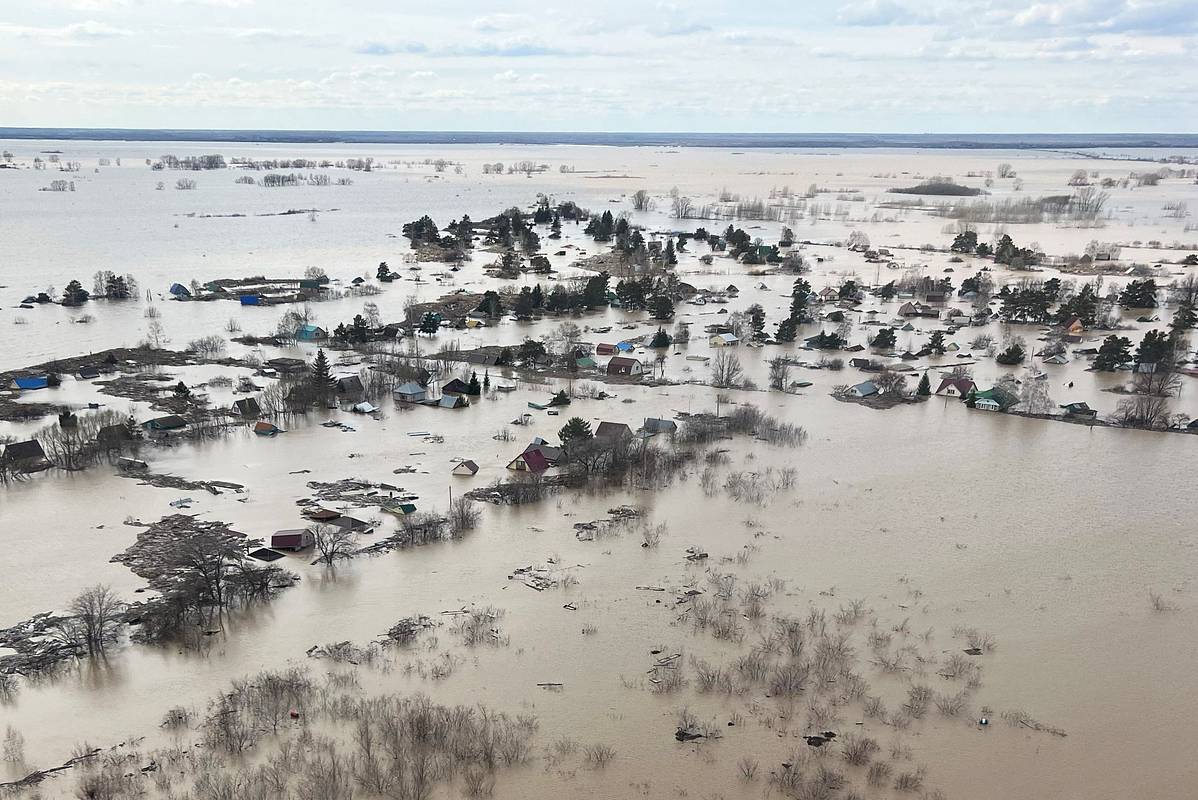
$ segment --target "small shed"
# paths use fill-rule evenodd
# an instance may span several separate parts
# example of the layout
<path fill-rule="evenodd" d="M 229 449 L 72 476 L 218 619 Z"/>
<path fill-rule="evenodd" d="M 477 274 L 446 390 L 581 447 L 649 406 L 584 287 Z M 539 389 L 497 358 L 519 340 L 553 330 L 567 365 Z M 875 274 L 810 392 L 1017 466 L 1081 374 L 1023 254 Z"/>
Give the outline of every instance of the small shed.
<path fill-rule="evenodd" d="M 451 474 L 458 476 L 472 476 L 478 473 L 479 467 L 475 461 L 467 459 L 460 462 L 451 470 Z"/>
<path fill-rule="evenodd" d="M 78 379 L 83 380 L 89 380 L 97 378 L 101 375 L 99 368 L 93 365 L 85 365 L 87 366 L 80 367 L 76 374 Z"/>
<path fill-rule="evenodd" d="M 410 381 L 392 389 L 392 393 L 394 398 L 402 402 L 413 403 L 421 402 L 425 400 L 427 394 L 425 388 L 414 382 Z"/>
<path fill-rule="evenodd" d="M 615 355 L 618 351 L 616 344 L 605 343 L 601 343 L 596 346 L 595 351 L 597 355 Z"/>
<path fill-rule="evenodd" d="M 709 345 L 713 347 L 725 347 L 738 345 L 740 341 L 738 337 L 731 333 L 718 333 L 709 338 Z"/>
<path fill-rule="evenodd" d="M 314 543 L 313 533 L 307 529 L 286 529 L 275 532 L 271 538 L 271 549 L 298 551 L 311 547 Z"/>
<path fill-rule="evenodd" d="M 14 382 L 17 388 L 23 390 L 33 390 L 47 388 L 49 384 L 48 376 L 29 376 L 25 377 L 18 377 L 14 378 Z"/>
<path fill-rule="evenodd" d="M 186 298 L 190 298 L 192 295 L 191 291 L 184 285 L 176 282 L 171 285 L 168 292 L 177 299 Z"/>
<path fill-rule="evenodd" d="M 468 398 L 466 396 L 457 394 L 444 394 L 437 402 L 438 407 L 452 409 L 464 408 L 470 405 Z"/>
<path fill-rule="evenodd" d="M 259 421 L 255 423 L 253 430 L 255 434 L 259 436 L 272 437 L 284 431 L 276 426 L 272 423 L 265 421 Z"/>

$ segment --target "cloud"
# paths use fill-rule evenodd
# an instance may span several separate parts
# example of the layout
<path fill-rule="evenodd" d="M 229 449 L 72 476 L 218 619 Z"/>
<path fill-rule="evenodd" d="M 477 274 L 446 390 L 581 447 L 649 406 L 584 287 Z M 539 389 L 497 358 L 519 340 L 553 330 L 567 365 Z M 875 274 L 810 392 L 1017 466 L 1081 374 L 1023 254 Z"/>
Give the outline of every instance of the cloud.
<path fill-rule="evenodd" d="M 737 31 L 729 31 L 720 34 L 719 39 L 724 43 L 741 46 L 791 46 L 797 43 L 794 39 L 779 35 L 768 33 Z"/>
<path fill-rule="evenodd" d="M 60 27 L 41 27 L 0 24 L 0 35 L 6 34 L 18 37 L 51 43 L 68 44 L 82 44 L 101 40 L 128 37 L 134 35 L 133 31 L 114 27 L 105 23 L 90 20 L 85 22 L 75 23 Z"/>
<path fill-rule="evenodd" d="M 451 57 L 489 57 L 516 58 L 550 56 L 568 56 L 582 54 L 578 51 L 552 47 L 526 37 L 517 37 L 497 42 L 487 42 L 471 45 L 453 45 L 433 51 L 431 55 Z"/>
<path fill-rule="evenodd" d="M 355 52 L 362 55 L 383 56 L 401 54 L 422 54 L 428 51 L 427 45 L 417 42 L 390 43 L 378 42 L 368 42 L 357 48 Z"/>
<path fill-rule="evenodd" d="M 284 43 L 286 42 L 309 45 L 319 43 L 324 37 L 307 31 L 288 29 L 266 28 L 246 28 L 232 31 L 234 38 L 247 40 Z"/>
<path fill-rule="evenodd" d="M 473 29 L 482 32 L 502 32 L 516 29 L 527 23 L 527 18 L 522 15 L 505 13 L 498 13 L 475 18 L 472 23 Z"/>
<path fill-rule="evenodd" d="M 708 32 L 712 30 L 710 26 L 700 23 L 680 23 L 672 23 L 659 27 L 653 27 L 648 29 L 650 34 L 657 37 L 676 37 L 687 36 L 699 33 Z"/>
<path fill-rule="evenodd" d="M 411 79 L 418 80 L 434 79 L 439 76 L 436 72 L 424 70 L 413 71 L 408 77 Z"/>
<path fill-rule="evenodd" d="M 889 26 L 918 25 L 925 24 L 931 21 L 931 17 L 925 13 L 915 11 L 892 0 L 865 0 L 846 6 L 837 17 L 837 21 L 845 25 L 866 27 Z"/>

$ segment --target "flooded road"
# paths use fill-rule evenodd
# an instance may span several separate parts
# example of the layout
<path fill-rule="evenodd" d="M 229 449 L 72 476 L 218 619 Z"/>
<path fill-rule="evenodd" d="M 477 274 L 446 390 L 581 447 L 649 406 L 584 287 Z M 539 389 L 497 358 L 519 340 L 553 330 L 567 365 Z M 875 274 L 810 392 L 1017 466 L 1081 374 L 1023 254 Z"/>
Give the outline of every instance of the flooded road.
<path fill-rule="evenodd" d="M 336 641 L 370 642 L 400 618 L 425 613 L 442 624 L 385 668 L 357 668 L 363 691 L 424 691 L 440 703 L 475 703 L 540 720 L 531 763 L 498 773 L 499 797 L 757 797 L 811 728 L 807 697 L 788 705 L 757 685 L 730 693 L 703 691 L 691 659 L 730 664 L 762 638 L 772 617 L 805 617 L 813 607 L 832 615 L 859 598 L 867 612 L 842 628 L 853 637 L 858 673 L 894 708 L 914 682 L 949 692 L 934 663 L 887 672 L 864 641 L 871 630 L 889 631 L 939 659 L 966 647 L 960 629 L 984 630 L 996 641 L 965 711 L 951 716 L 932 711 L 903 729 L 866 716 L 860 699 L 843 704 L 832 727 L 911 749 L 892 762 L 927 765 L 924 789 L 968 798 L 1186 796 L 1198 776 L 1188 752 L 1198 687 L 1194 573 L 1197 534 L 1183 510 L 1195 442 L 1190 436 L 1085 426 L 976 412 L 943 398 L 881 410 L 835 401 L 832 386 L 864 380 L 854 371 L 792 370 L 813 385 L 789 394 L 765 391 L 770 348 L 737 352 L 758 390 L 730 390 L 729 397 L 808 431 L 796 449 L 736 438 L 706 481 L 702 461 L 662 490 L 562 491 L 527 507 L 484 506 L 479 527 L 457 540 L 354 559 L 329 570 L 298 554 L 281 561 L 303 579 L 271 602 L 237 613 L 200 649 L 130 645 L 55 678 L 25 685 L 0 708 L 0 723 L 23 734 L 25 764 L 0 764 L 0 776 L 62 762 L 84 740 L 99 747 L 141 736 L 167 740 L 159 725 L 168 707 L 204 705 L 234 678 L 298 663 L 320 672 L 331 665 L 305 656 L 310 647 Z M 29 174 L 0 172 L 0 222 L 5 232 L 1 325 L 13 325 L 0 369 L 135 342 L 145 332 L 144 303 L 91 303 L 92 323 L 72 324 L 78 308 L 12 308 L 27 293 L 102 269 L 131 273 L 157 296 L 173 281 L 259 273 L 287 275 L 317 264 L 341 279 L 372 274 L 380 259 L 402 264 L 401 224 L 428 211 L 441 224 L 465 211 L 477 220 L 546 192 L 594 209 L 628 210 L 623 194 L 643 185 L 667 203 L 669 188 L 712 196 L 722 187 L 753 196 L 785 183 L 867 191 L 915 180 L 900 173 L 963 175 L 1010 159 L 1033 194 L 1064 184 L 1076 160 L 1034 154 L 885 152 L 813 154 L 589 148 L 464 149 L 449 156 L 468 165 L 463 177 L 403 166 L 358 177 L 353 186 L 266 190 L 201 172 L 195 192 L 152 189 L 163 176 L 133 162 L 160 154 L 141 145 L 96 144 L 83 158 L 123 154 L 124 167 L 88 174 L 74 194 L 35 193 Z M 182 495 L 193 498 L 190 512 L 259 538 L 301 523 L 295 501 L 312 495 L 306 483 L 356 477 L 401 485 L 423 510 L 445 510 L 452 497 L 507 476 L 506 464 L 536 435 L 554 442 L 567 417 L 626 422 L 714 410 L 716 392 L 708 385 L 603 385 L 611 400 L 576 399 L 559 417 L 535 411 L 527 427 L 508 424 L 569 382 L 554 380 L 480 398 L 464 410 L 386 406 L 378 419 L 333 410 L 296 417 L 272 440 L 239 429 L 223 439 L 144 450 L 155 472 L 243 484 L 246 491 L 216 496 L 140 485 L 105 465 L 74 474 L 54 471 L 0 489 L 4 578 L 0 586 L 0 626 L 64 606 L 82 587 L 103 582 L 131 601 L 142 581 L 111 559 L 138 535 L 126 518 L 155 521 Z M 1010 225 L 1011 234 L 1053 253 L 1080 252 L 1089 240 L 1124 241 L 1142 227 L 1165 241 L 1186 236 L 1180 221 L 1158 218 L 1162 197 L 1194 195 L 1192 180 L 1117 197 L 1118 216 L 1101 231 Z M 690 586 L 710 591 L 712 573 L 736 574 L 739 587 L 781 579 L 760 620 L 744 616 L 740 641 L 721 640 L 696 627 L 678 595 Z M 480 252 L 450 283 L 400 281 L 373 295 L 317 304 L 318 322 L 332 326 L 376 301 L 384 319 L 401 317 L 405 297 L 434 298 L 456 287 L 479 291 L 504 283 L 481 274 L 491 255 Z M 709 268 L 693 252 L 679 260 L 679 277 L 701 286 L 741 285 L 733 311 L 760 301 L 772 326 L 782 316 L 793 275 L 746 276 L 744 265 L 718 260 Z M 248 333 L 272 331 L 280 309 L 157 301 L 172 348 L 221 329 L 232 315 Z M 842 239 L 850 228 L 867 230 L 874 244 L 945 242 L 944 220 L 912 216 L 895 221 L 820 220 L 795 232 L 814 241 Z M 1118 398 L 1100 390 L 1119 381 L 1074 361 L 1047 369 L 1054 401 L 1084 400 L 1107 414 Z M 469 648 L 458 644 L 443 613 L 469 606 L 500 608 L 506 646 Z M 694 329 L 689 346 L 671 348 L 664 375 L 673 381 L 706 380 L 707 368 L 683 356 L 714 353 L 701 332 L 714 308 L 678 306 Z M 667 525 L 660 544 L 646 548 L 634 525 L 582 542 L 573 528 L 624 504 L 640 507 L 647 523 Z M 465 347 L 517 343 L 557 323 L 504 323 L 474 331 L 443 331 Z M 831 246 L 807 277 L 818 290 L 850 270 L 871 283 L 873 266 Z M 541 754 L 561 737 L 612 746 L 616 757 L 603 769 Z M 613 309 L 576 321 L 589 327 L 637 325 L 586 340 L 650 334 L 657 326 L 642 313 Z M 686 686 L 657 693 L 647 679 L 655 653 L 681 653 Z M 574 578 L 540 592 L 508 578 L 516 568 L 550 561 Z M 478 175 L 478 163 L 518 157 L 548 161 L 555 169 L 531 177 Z M 681 744 L 674 735 L 681 708 L 719 725 L 721 738 Z M 177 215 L 313 207 L 340 209 L 308 217 L 195 219 Z M 83 381 L 63 380 L 62 403 L 114 402 Z M 238 370 L 204 366 L 171 371 L 191 384 Z M 1002 717 L 1014 709 L 1068 735 L 1061 737 Z M 982 357 L 974 378 L 986 386 L 1007 370 Z M 0 423 L 0 433 L 24 439 L 44 423 Z M 679 225 L 659 210 L 635 217 L 651 229 Z M 945 254 L 911 254 L 933 274 L 949 265 Z M 559 162 L 636 178 L 557 173 Z M 761 774 L 745 781 L 736 762 L 747 755 L 761 761 Z M 43 796 L 70 796 L 69 774 L 43 786 Z M 418 147 L 387 155 L 413 163 L 439 154 Z M 446 677 L 430 678 L 431 665 L 447 652 L 455 665 Z M 776 240 L 778 223 L 742 221 L 766 240 Z M 471 479 L 449 474 L 461 457 L 481 466 Z M 1175 405 L 1198 416 L 1188 383 Z M 1128 165 L 1094 161 L 1085 166 L 1125 174 Z M 759 491 L 733 496 L 737 473 Z M 1153 611 L 1148 592 L 1161 594 L 1172 610 Z M 597 250 L 578 231 L 562 242 Z M 346 422 L 353 433 L 319 425 L 326 417 Z M 777 486 L 776 476 L 793 468 L 794 486 Z M 711 554 L 705 561 L 687 561 L 690 546 Z M 898 342 L 926 340 L 924 324 Z M 928 362 L 949 368 L 960 361 L 948 354 Z M 568 276 L 573 255 L 551 259 Z M 99 186 L 128 202 L 103 203 Z M 954 284 L 973 272 L 958 264 Z M 863 791 L 863 769 L 848 776 Z M 230 156 L 243 146 L 212 145 Z"/>

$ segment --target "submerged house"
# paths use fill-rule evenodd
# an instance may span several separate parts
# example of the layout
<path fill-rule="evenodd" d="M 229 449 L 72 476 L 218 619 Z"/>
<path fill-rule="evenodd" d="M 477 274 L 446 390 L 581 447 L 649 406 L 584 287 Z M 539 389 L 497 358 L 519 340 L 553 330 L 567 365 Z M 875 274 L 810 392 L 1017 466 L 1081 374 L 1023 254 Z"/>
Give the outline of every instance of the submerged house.
<path fill-rule="evenodd" d="M 995 387 L 991 389 L 975 393 L 973 399 L 973 406 L 980 410 L 1002 412 L 1017 404 L 1018 398 L 1000 387 Z"/>
<path fill-rule="evenodd" d="M 638 359 L 622 356 L 617 356 L 610 359 L 606 368 L 607 375 L 626 376 L 641 376 L 644 372 L 643 364 Z"/>
<path fill-rule="evenodd" d="M 964 377 L 944 377 L 934 394 L 938 396 L 959 397 L 965 397 L 972 391 L 976 389 L 976 385 L 971 379 Z"/>
<path fill-rule="evenodd" d="M 327 339 L 328 335 L 324 329 L 318 326 L 310 324 L 304 324 L 296 332 L 296 339 L 302 341 L 314 341 Z"/>
<path fill-rule="evenodd" d="M 168 431 L 181 429 L 187 426 L 187 421 L 178 415 L 169 415 L 152 419 L 142 423 L 142 427 L 149 431 Z"/>
<path fill-rule="evenodd" d="M 709 338 L 709 345 L 713 347 L 721 347 L 734 346 L 738 345 L 740 341 L 738 337 L 731 333 L 718 333 Z"/>
<path fill-rule="evenodd" d="M 536 474 L 541 474 L 549 468 L 550 464 L 545 455 L 537 448 L 529 448 L 508 463 L 507 469 L 517 471 L 524 471 Z"/>
<path fill-rule="evenodd" d="M 467 459 L 460 462 L 451 470 L 451 474 L 458 476 L 472 476 L 477 474 L 479 470 L 477 463 L 472 460 Z"/>
<path fill-rule="evenodd" d="M 853 386 L 849 390 L 850 396 L 858 398 L 865 398 L 878 395 L 879 391 L 876 385 L 871 381 L 866 381 Z"/>
<path fill-rule="evenodd" d="M 170 294 L 177 299 L 191 298 L 192 294 L 191 291 L 184 285 L 176 282 L 171 285 L 169 289 Z"/>
<path fill-rule="evenodd" d="M 441 387 L 442 395 L 465 395 L 470 394 L 470 385 L 458 378 L 454 378 Z"/>
<path fill-rule="evenodd" d="M 49 376 L 27 376 L 25 377 L 17 377 L 12 380 L 18 389 L 25 390 L 33 390 L 47 388 L 49 384 Z"/>
<path fill-rule="evenodd" d="M 455 409 L 467 407 L 471 404 L 465 395 L 457 394 L 443 394 L 436 404 L 439 408 Z"/>
<path fill-rule="evenodd" d="M 425 388 L 414 382 L 410 381 L 392 389 L 392 393 L 394 398 L 402 402 L 413 403 L 423 402 L 426 398 L 427 394 Z"/>
<path fill-rule="evenodd" d="M 1065 410 L 1066 417 L 1085 419 L 1095 419 L 1097 416 L 1097 411 L 1088 406 L 1086 402 L 1074 402 L 1059 406 Z"/>
<path fill-rule="evenodd" d="M 81 380 L 89 380 L 97 378 L 101 375 L 99 368 L 93 365 L 85 365 L 87 366 L 80 367 L 76 374 L 77 378 Z"/>
<path fill-rule="evenodd" d="M 594 434 L 595 439 L 619 440 L 626 438 L 631 438 L 633 434 L 632 430 L 627 424 L 614 422 L 602 421 L 598 426 Z"/>
<path fill-rule="evenodd" d="M 51 465 L 45 454 L 40 442 L 32 439 L 27 441 L 10 443 L 4 449 L 3 457 L 6 462 L 18 470 L 25 472 L 31 472 L 47 469 Z"/>
<path fill-rule="evenodd" d="M 314 538 L 312 532 L 306 529 L 286 529 L 275 532 L 271 538 L 271 547 L 278 550 L 300 551 L 314 545 Z"/>
<path fill-rule="evenodd" d="M 261 409 L 258 401 L 254 398 L 250 397 L 237 400 L 232 404 L 233 411 L 243 417 L 258 417 L 261 413 Z"/>
<path fill-rule="evenodd" d="M 349 375 L 337 379 L 335 384 L 336 390 L 339 394 L 344 394 L 359 395 L 364 393 L 364 388 L 360 376 L 356 375 Z"/>
<path fill-rule="evenodd" d="M 675 433 L 678 428 L 677 424 L 672 420 L 668 420 L 657 418 L 646 418 L 642 427 L 642 429 L 645 433 L 652 434 L 664 433 L 671 434 Z"/>

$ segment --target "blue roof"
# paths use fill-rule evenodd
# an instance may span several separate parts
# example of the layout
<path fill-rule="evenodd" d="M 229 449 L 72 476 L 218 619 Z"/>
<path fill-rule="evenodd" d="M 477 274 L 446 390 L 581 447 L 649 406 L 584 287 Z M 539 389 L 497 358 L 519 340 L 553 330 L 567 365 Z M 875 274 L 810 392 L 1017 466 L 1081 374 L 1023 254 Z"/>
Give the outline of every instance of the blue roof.
<path fill-rule="evenodd" d="M 18 388 L 25 390 L 39 389 L 48 387 L 48 377 L 44 376 L 38 376 L 36 377 L 18 377 L 13 380 Z"/>
<path fill-rule="evenodd" d="M 240 304 L 247 306 L 253 305 L 254 306 L 259 305 L 259 297 L 256 295 L 240 295 Z"/>
<path fill-rule="evenodd" d="M 168 291 L 173 295 L 180 296 L 190 296 L 191 294 L 190 290 L 185 286 L 179 283 L 173 283 Z"/>
<path fill-rule="evenodd" d="M 624 352 L 629 352 L 633 350 L 633 345 L 627 342 L 619 342 L 616 346 L 617 350 Z"/>

